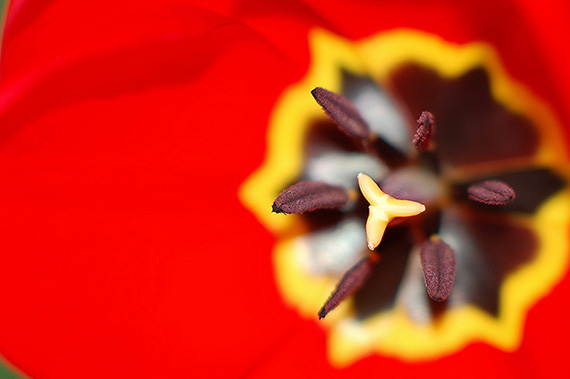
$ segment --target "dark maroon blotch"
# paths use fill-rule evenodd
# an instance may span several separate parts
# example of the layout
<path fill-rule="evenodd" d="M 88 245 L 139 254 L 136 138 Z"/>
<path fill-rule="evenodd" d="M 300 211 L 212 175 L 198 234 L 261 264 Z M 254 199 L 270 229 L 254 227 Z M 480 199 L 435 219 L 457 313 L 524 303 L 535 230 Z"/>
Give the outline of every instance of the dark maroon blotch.
<path fill-rule="evenodd" d="M 432 113 L 427 111 L 423 111 L 417 121 L 418 126 L 417 126 L 413 141 L 414 146 L 418 151 L 423 152 L 427 151 L 429 147 L 429 143 L 434 133 L 434 127 L 435 121 L 434 117 Z"/>
<path fill-rule="evenodd" d="M 475 201 L 490 205 L 505 205 L 514 200 L 516 196 L 515 192 L 511 187 L 504 183 L 499 181 L 490 180 L 470 185 L 467 190 L 468 198 Z"/>
<path fill-rule="evenodd" d="M 374 264 L 378 261 L 374 255 L 370 257 L 366 257 L 362 259 L 346 272 L 336 287 L 336 288 L 322 307 L 318 313 L 319 319 L 323 319 L 331 311 L 335 308 L 346 298 L 362 287 L 362 286 L 371 274 Z"/>
<path fill-rule="evenodd" d="M 339 208 L 345 206 L 349 200 L 349 196 L 344 188 L 320 182 L 312 181 L 302 181 L 286 189 L 277 197 L 272 206 L 273 212 L 278 213 L 290 214 L 295 213 L 302 213 L 324 208 Z"/>
<path fill-rule="evenodd" d="M 440 239 L 436 237 L 423 243 L 421 247 L 420 255 L 422 267 L 424 275 L 425 284 L 428 295 L 432 300 L 438 301 L 445 301 L 448 297 L 451 291 L 453 285 L 456 269 L 456 260 L 455 253 L 452 248 Z"/>
<path fill-rule="evenodd" d="M 321 105 L 326 113 L 339 127 L 343 131 L 350 136 L 362 139 L 368 138 L 370 134 L 370 130 L 367 124 L 363 119 L 357 109 L 352 102 L 345 97 L 320 87 L 318 87 L 310 91 L 319 105 Z"/>

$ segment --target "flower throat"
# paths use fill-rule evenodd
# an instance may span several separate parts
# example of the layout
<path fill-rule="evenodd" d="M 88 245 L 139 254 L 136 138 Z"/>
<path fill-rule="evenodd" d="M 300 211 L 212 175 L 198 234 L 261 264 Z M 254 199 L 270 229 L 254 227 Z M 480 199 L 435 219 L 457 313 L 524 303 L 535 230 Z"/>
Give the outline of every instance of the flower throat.
<path fill-rule="evenodd" d="M 434 114 L 423 111 L 418 119 L 415 134 L 411 142 L 416 152 L 410 159 L 393 148 L 386 154 L 388 144 L 373 133 L 352 102 L 342 95 L 317 87 L 311 92 L 316 101 L 338 128 L 350 138 L 357 140 L 363 151 L 381 158 L 393 171 L 382 182 L 383 191 L 369 176 L 362 172 L 356 177 L 363 196 L 370 203 L 366 229 L 367 245 L 371 252 L 359 261 L 345 273 L 318 313 L 320 320 L 324 317 L 345 299 L 361 288 L 373 271 L 373 267 L 381 262 L 381 257 L 376 249 L 380 244 L 385 230 L 391 221 L 402 222 L 401 218 L 415 216 L 427 211 L 425 203 L 437 213 L 438 207 L 446 202 L 444 196 L 450 192 L 445 183 L 439 183 L 437 160 L 433 153 L 436 149 Z M 437 302 L 446 301 L 451 291 L 456 273 L 456 258 L 454 250 L 435 233 L 429 236 L 424 233 L 418 222 L 410 221 L 416 245 L 421 246 L 419 252 L 427 295 L 432 300 Z M 342 187 L 316 181 L 302 181 L 282 191 L 273 204 L 273 212 L 286 214 L 311 212 L 320 209 L 332 209 L 348 207 L 359 195 Z M 505 205 L 515 199 L 515 191 L 506 183 L 495 180 L 487 180 L 469 185 L 463 195 L 472 201 L 495 206 Z M 436 185 L 425 186 L 426 177 Z"/>

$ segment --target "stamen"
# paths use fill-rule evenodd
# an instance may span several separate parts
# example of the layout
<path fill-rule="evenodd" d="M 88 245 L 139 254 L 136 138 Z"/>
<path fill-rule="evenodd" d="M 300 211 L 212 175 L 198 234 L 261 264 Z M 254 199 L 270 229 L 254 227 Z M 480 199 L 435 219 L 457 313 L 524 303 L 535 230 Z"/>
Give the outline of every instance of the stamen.
<path fill-rule="evenodd" d="M 468 193 L 468 199 L 490 205 L 505 205 L 513 200 L 516 196 L 514 189 L 502 182 L 490 180 L 474 184 L 468 187 L 467 191 Z"/>
<path fill-rule="evenodd" d="M 425 205 L 411 200 L 401 200 L 394 198 L 383 192 L 373 180 L 365 174 L 359 173 L 357 178 L 362 194 L 370 204 L 369 209 L 369 215 L 366 224 L 367 243 L 370 250 L 374 250 L 380 243 L 388 223 L 393 219 L 397 217 L 407 217 L 416 215 L 425 211 Z"/>
<path fill-rule="evenodd" d="M 326 315 L 340 304 L 344 299 L 352 294 L 360 288 L 371 274 L 374 265 L 378 260 L 377 254 L 372 256 L 363 258 L 345 273 L 333 292 L 329 297 L 318 313 L 319 319 L 323 319 Z"/>
<path fill-rule="evenodd" d="M 427 151 L 429 147 L 429 143 L 434 133 L 434 125 L 435 121 L 434 117 L 432 113 L 427 111 L 423 111 L 417 121 L 418 125 L 414 137 L 413 144 L 417 151 L 423 152 Z"/>
<path fill-rule="evenodd" d="M 349 196 L 344 188 L 320 182 L 312 181 L 302 181 L 286 189 L 277 197 L 272 206 L 273 212 L 286 214 L 297 213 L 302 213 L 324 208 L 339 208 L 345 206 L 349 200 Z"/>
<path fill-rule="evenodd" d="M 428 295 L 431 299 L 439 302 L 447 299 L 451 291 L 454 280 L 456 268 L 456 262 L 455 253 L 452 248 L 436 236 L 433 236 L 430 240 L 423 243 L 421 247 L 420 255 L 426 288 Z"/>
<path fill-rule="evenodd" d="M 322 106 L 327 115 L 338 125 L 341 130 L 350 136 L 357 138 L 364 139 L 368 138 L 370 135 L 370 131 L 368 126 L 359 113 L 357 109 L 350 100 L 343 96 L 332 92 L 320 87 L 317 87 L 311 92 L 318 104 Z"/>

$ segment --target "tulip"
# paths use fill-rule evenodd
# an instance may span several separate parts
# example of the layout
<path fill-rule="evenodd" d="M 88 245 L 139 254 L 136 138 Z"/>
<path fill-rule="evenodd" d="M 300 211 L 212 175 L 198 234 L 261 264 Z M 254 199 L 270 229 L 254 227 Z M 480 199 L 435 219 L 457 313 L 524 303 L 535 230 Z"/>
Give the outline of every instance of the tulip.
<path fill-rule="evenodd" d="M 560 278 L 529 307 L 521 324 L 520 345 L 509 350 L 483 341 L 472 341 L 457 350 L 426 360 L 407 360 L 394 355 L 373 352 L 340 368 L 330 360 L 330 321 L 342 313 L 343 303 L 320 322 L 315 308 L 309 317 L 289 302 L 275 274 L 273 248 L 280 244 L 276 229 L 245 207 L 237 195 L 244 182 L 260 165 L 272 146 L 266 145 L 272 119 L 286 91 L 302 82 L 315 57 L 310 41 L 316 33 L 325 32 L 354 46 L 369 38 L 403 28 L 421 32 L 459 46 L 475 42 L 490 46 L 511 80 L 528 89 L 559 120 L 567 120 L 570 88 L 561 46 L 567 33 L 565 2 L 555 2 L 541 14 L 531 2 L 390 2 L 290 1 L 275 3 L 256 1 L 154 1 L 124 2 L 13 1 L 7 10 L 0 67 L 0 109 L 2 172 L 2 223 L 0 263 L 0 352 L 8 368 L 22 377 L 45 378 L 137 377 L 142 378 L 215 377 L 368 376 L 519 377 L 525 374 L 551 376 L 566 368 L 564 342 L 570 331 L 567 326 L 569 282 L 562 264 Z M 309 90 L 329 83 L 314 83 L 304 95 L 303 105 L 327 122 Z M 299 172 L 279 176 L 274 198 L 262 204 L 270 215 L 272 201 Z M 324 302 L 336 283 L 330 279 L 317 303 Z M 294 216 L 272 215 L 281 218 L 295 226 Z M 562 130 L 561 144 L 566 144 L 567 130 Z"/>

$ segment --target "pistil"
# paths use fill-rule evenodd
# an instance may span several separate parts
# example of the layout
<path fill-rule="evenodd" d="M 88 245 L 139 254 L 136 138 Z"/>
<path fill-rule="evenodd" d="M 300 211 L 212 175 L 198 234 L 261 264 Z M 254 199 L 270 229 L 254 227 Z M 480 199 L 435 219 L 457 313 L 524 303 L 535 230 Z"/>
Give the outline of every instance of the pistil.
<path fill-rule="evenodd" d="M 363 173 L 358 173 L 358 183 L 363 195 L 370 204 L 369 209 L 369 215 L 366 224 L 367 243 L 370 250 L 374 250 L 380 243 L 388 223 L 397 217 L 410 217 L 424 212 L 426 208 L 424 204 L 409 200 L 399 200 L 383 192 L 373 180 L 367 175 Z"/>

